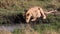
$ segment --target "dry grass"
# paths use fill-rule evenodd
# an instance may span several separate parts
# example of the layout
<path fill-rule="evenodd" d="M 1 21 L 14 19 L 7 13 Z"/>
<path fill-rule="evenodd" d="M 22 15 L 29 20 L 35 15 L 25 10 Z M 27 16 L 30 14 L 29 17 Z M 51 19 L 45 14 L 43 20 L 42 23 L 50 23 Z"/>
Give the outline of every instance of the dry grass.
<path fill-rule="evenodd" d="M 40 34 L 28 25 L 29 26 L 25 26 L 27 27 L 22 31 L 26 34 Z"/>
<path fill-rule="evenodd" d="M 0 30 L 0 34 L 12 34 L 10 31 Z"/>
<path fill-rule="evenodd" d="M 1 27 L 0 30 L 0 34 L 13 34 L 11 32 L 7 30 L 4 26 L 0 26 Z"/>
<path fill-rule="evenodd" d="M 44 30 L 42 34 L 60 34 L 56 31 L 51 29 L 52 30 L 45 29 L 47 30 Z"/>
<path fill-rule="evenodd" d="M 27 25 L 25 28 L 21 29 L 20 29 L 13 31 L 13 34 L 38 34 L 40 33 L 36 31 L 32 28 L 30 27 L 32 26 Z"/>

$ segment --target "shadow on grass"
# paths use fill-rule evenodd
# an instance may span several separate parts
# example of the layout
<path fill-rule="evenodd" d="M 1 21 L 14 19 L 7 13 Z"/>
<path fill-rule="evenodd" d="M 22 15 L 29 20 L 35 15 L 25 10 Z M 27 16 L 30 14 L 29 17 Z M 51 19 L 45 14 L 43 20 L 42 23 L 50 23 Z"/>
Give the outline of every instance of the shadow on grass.
<path fill-rule="evenodd" d="M 25 23 L 25 18 L 24 18 L 22 13 L 16 15 L 12 15 L 4 16 L 2 18 L 6 20 L 3 20 L 2 24 L 8 23 L 11 24 L 9 23 L 13 24 L 17 24 L 16 23 L 18 24 L 21 23 Z"/>
<path fill-rule="evenodd" d="M 1 17 L 3 18 L 2 22 L 3 20 L 2 24 L 8 23 L 11 24 L 9 23 L 13 24 L 17 24 L 22 23 L 26 24 L 26 22 L 25 18 L 21 12 L 20 14 L 16 14 L 5 16 Z M 39 24 L 41 23 L 46 24 L 44 23 L 48 24 L 49 23 L 49 19 L 47 19 L 43 20 L 42 18 L 38 18 L 36 21 L 32 22 L 30 21 L 31 24 Z"/>

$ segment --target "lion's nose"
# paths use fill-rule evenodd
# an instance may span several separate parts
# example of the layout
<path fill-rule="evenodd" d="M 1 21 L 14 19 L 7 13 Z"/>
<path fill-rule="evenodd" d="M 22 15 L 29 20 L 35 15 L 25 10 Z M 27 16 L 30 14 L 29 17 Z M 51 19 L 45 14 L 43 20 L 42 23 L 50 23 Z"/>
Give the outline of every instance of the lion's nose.
<path fill-rule="evenodd" d="M 28 23 L 29 23 L 29 21 L 25 21 Z"/>

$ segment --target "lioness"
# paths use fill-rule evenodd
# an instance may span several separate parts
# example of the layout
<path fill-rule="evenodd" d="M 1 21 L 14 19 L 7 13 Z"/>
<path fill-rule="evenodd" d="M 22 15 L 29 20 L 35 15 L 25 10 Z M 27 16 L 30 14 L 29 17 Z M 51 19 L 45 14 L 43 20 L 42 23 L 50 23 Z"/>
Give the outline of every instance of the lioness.
<path fill-rule="evenodd" d="M 28 10 L 25 15 L 26 16 L 26 22 L 29 23 L 30 20 L 31 19 L 31 21 L 35 21 L 38 18 L 42 16 L 43 17 L 43 19 L 46 19 L 46 15 L 44 14 L 43 9 L 40 7 L 35 6 L 29 9 Z M 31 18 L 32 18 L 32 19 Z"/>

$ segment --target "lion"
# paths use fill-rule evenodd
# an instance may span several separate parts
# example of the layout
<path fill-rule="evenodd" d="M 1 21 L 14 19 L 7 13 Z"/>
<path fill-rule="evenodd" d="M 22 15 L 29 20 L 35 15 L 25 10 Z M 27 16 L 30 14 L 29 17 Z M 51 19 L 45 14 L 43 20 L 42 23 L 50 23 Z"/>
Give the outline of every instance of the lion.
<path fill-rule="evenodd" d="M 32 7 L 32 8 L 28 9 L 28 11 L 25 13 L 25 16 L 26 16 L 26 22 L 29 23 L 30 20 L 31 19 L 31 21 L 35 21 L 36 19 L 42 16 L 43 17 L 43 19 L 46 19 L 46 15 L 44 14 L 43 9 L 39 7 L 36 6 L 36 7 Z M 32 19 L 31 18 L 32 18 Z"/>
<path fill-rule="evenodd" d="M 46 19 L 46 14 L 49 14 L 55 12 L 53 11 L 48 11 L 50 12 L 42 11 L 44 10 L 40 7 L 36 6 L 29 8 L 25 14 L 26 20 L 26 21 L 28 24 L 30 20 L 33 21 L 34 21 L 38 18 L 42 17 L 42 19 Z M 31 18 L 32 18 L 32 19 L 31 20 Z"/>

